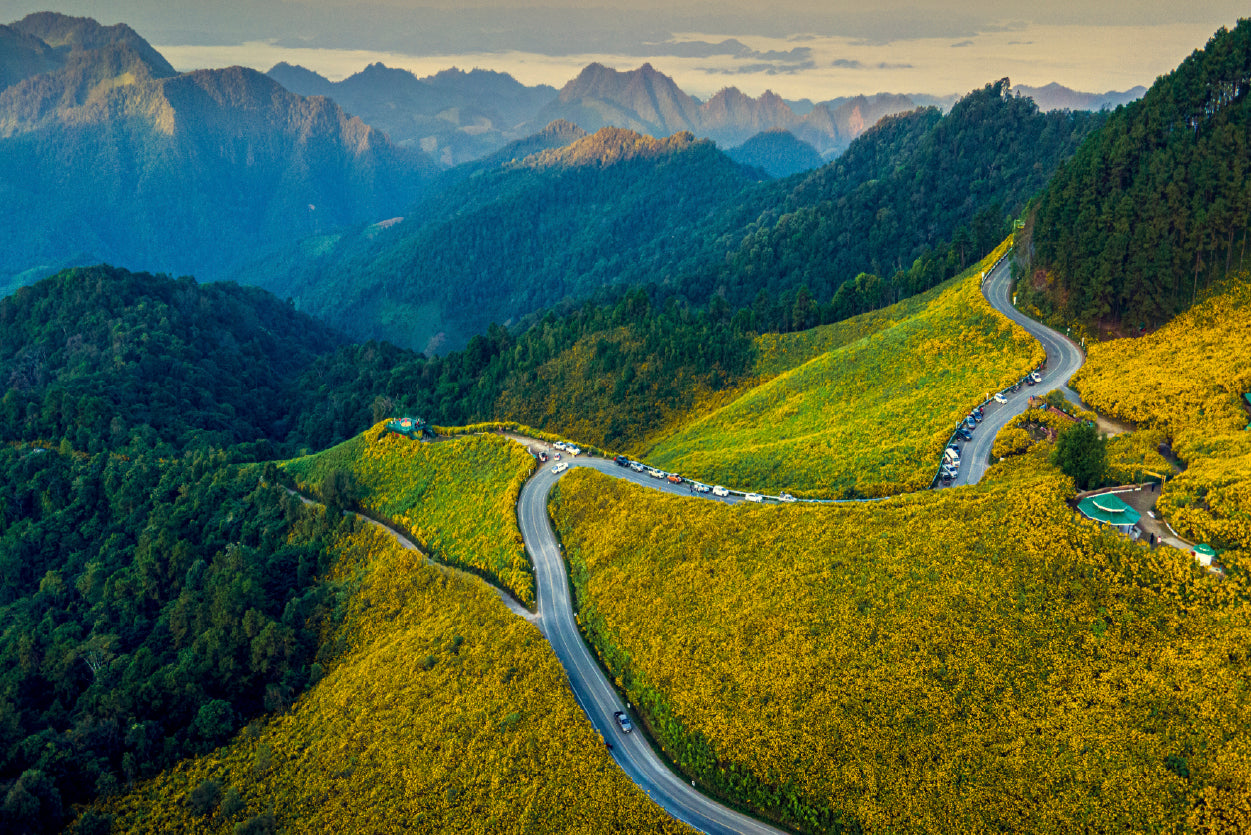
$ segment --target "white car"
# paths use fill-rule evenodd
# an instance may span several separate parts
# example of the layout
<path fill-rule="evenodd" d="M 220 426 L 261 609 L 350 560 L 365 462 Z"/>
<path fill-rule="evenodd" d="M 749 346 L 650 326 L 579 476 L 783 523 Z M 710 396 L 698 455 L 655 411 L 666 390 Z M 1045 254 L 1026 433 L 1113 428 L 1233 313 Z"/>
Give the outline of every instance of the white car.
<path fill-rule="evenodd" d="M 715 486 L 711 489 L 714 496 L 721 497 L 726 497 L 730 494 L 728 490 L 722 486 Z"/>
<path fill-rule="evenodd" d="M 574 456 L 578 456 L 581 452 L 579 447 L 571 445 L 567 447 L 567 451 L 571 453 Z"/>
<path fill-rule="evenodd" d="M 1001 393 L 996 393 L 993 397 L 994 401 L 1001 404 L 1006 403 L 1006 397 Z"/>
<path fill-rule="evenodd" d="M 641 463 L 635 462 L 631 462 L 629 465 L 630 469 L 635 472 L 644 472 L 645 468 Z"/>
<path fill-rule="evenodd" d="M 653 468 L 649 468 L 647 471 L 648 476 L 657 479 L 664 479 L 667 474 L 662 471 L 657 470 Z"/>
<path fill-rule="evenodd" d="M 707 493 L 711 491 L 711 488 L 707 485 L 697 482 L 692 482 L 691 484 L 694 492 L 703 493 Z"/>
<path fill-rule="evenodd" d="M 552 468 L 551 472 L 558 475 L 565 471 L 569 468 L 569 464 L 567 463 L 561 463 Z"/>
<path fill-rule="evenodd" d="M 791 494 L 784 492 L 780 494 L 779 498 L 782 502 L 786 502 L 788 503 L 796 501 L 796 498 Z"/>
<path fill-rule="evenodd" d="M 744 498 L 749 502 L 762 503 L 764 499 L 762 495 L 757 493 L 747 493 Z"/>

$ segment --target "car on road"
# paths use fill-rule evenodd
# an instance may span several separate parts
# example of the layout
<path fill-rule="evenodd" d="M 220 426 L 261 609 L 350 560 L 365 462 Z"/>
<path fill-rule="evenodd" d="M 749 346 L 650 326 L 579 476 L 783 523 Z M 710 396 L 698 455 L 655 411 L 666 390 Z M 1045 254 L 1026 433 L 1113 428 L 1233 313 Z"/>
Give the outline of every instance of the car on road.
<path fill-rule="evenodd" d="M 616 711 L 613 715 L 618 725 L 623 733 L 631 733 L 633 729 L 632 723 L 624 711 Z"/>
<path fill-rule="evenodd" d="M 957 431 L 956 436 L 962 440 L 967 441 L 972 440 L 972 434 L 967 428 L 963 428 Z"/>
<path fill-rule="evenodd" d="M 561 463 L 552 468 L 551 472 L 557 475 L 569 469 L 569 465 L 566 461 L 565 463 Z"/>
<path fill-rule="evenodd" d="M 726 497 L 729 495 L 729 491 L 722 486 L 713 486 L 712 491 L 713 495 L 720 497 Z"/>
<path fill-rule="evenodd" d="M 786 492 L 782 492 L 779 496 L 780 501 L 789 503 L 796 501 L 796 497 Z"/>
<path fill-rule="evenodd" d="M 1038 371 L 1031 373 L 1030 378 L 1033 382 L 1037 384 L 1042 382 L 1042 377 Z"/>
<path fill-rule="evenodd" d="M 557 449 L 562 450 L 562 451 L 567 449 L 567 445 L 563 442 L 558 441 L 553 443 L 552 446 Z"/>
<path fill-rule="evenodd" d="M 762 495 L 757 493 L 747 493 L 744 497 L 746 501 L 751 502 L 758 503 L 762 503 L 764 500 Z"/>
<path fill-rule="evenodd" d="M 646 469 L 642 463 L 636 462 L 630 462 L 629 466 L 632 471 L 641 473 Z"/>
<path fill-rule="evenodd" d="M 1006 403 L 1007 398 L 1005 396 L 1001 391 L 993 396 L 994 401 L 1001 404 Z"/>
<path fill-rule="evenodd" d="M 578 456 L 581 452 L 580 448 L 576 446 L 570 445 L 567 448 L 571 455 Z"/>
<path fill-rule="evenodd" d="M 649 477 L 657 479 L 661 479 L 665 478 L 666 474 L 662 471 L 652 468 L 647 468 L 646 472 Z"/>
<path fill-rule="evenodd" d="M 613 460 L 616 465 L 621 467 L 625 467 L 629 466 L 629 461 L 626 457 L 621 455 L 616 455 Z"/>
<path fill-rule="evenodd" d="M 683 482 L 683 478 L 679 475 L 675 473 L 673 473 L 666 476 L 667 481 L 672 484 L 679 484 Z"/>
<path fill-rule="evenodd" d="M 691 486 L 694 492 L 703 493 L 708 493 L 713 489 L 709 486 L 699 482 L 691 482 Z"/>

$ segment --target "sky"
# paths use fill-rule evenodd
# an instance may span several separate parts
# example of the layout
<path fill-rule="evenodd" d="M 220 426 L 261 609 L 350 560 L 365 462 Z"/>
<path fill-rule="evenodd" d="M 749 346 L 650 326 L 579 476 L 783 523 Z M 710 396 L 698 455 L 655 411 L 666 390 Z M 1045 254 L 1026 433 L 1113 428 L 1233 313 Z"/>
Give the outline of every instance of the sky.
<path fill-rule="evenodd" d="M 647 62 L 702 99 L 729 85 L 755 96 L 769 89 L 791 99 L 827 100 L 838 96 L 877 92 L 959 94 L 1006 76 L 1016 84 L 1042 85 L 1053 81 L 1088 93 L 1147 86 L 1205 43 L 1215 30 L 1248 13 L 1244 0 L 1057 0 L 961 0 L 772 0 L 768 3 L 739 0 L 643 0 L 627 4 L 602 0 L 538 0 L 539 4 L 501 0 L 165 0 L 65 0 L 57 6 L 25 0 L 0 0 L 0 21 L 13 21 L 32 11 L 53 10 L 132 26 L 181 70 L 242 64 L 264 71 L 284 59 L 338 80 L 375 61 L 426 75 L 451 66 L 506 71 L 525 83 L 561 86 L 592 60 L 625 70 Z"/>

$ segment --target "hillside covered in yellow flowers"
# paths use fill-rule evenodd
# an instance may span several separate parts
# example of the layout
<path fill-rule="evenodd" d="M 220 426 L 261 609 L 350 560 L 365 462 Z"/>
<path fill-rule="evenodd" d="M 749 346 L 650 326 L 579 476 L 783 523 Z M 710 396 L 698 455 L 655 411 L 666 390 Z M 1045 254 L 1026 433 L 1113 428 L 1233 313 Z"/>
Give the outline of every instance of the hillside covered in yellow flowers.
<path fill-rule="evenodd" d="M 650 450 L 645 460 L 659 467 L 735 488 L 827 496 L 833 494 L 880 496 L 921 489 L 931 484 L 936 462 L 955 424 L 987 395 L 1019 379 L 1045 356 L 1040 345 L 1021 328 L 995 312 L 980 292 L 980 277 L 1010 245 L 1009 239 L 971 270 L 917 300 L 809 333 L 761 338 L 761 370 L 791 369 L 748 391 L 725 406 L 675 431 Z"/>
<path fill-rule="evenodd" d="M 1221 559 L 1227 570 L 1243 572 L 1251 568 L 1251 432 L 1245 428 L 1251 423 L 1244 395 L 1251 391 L 1251 278 L 1245 273 L 1227 280 L 1220 290 L 1152 334 L 1134 339 L 1123 339 L 1092 345 L 1087 362 L 1073 383 L 1085 400 L 1104 413 L 1157 430 L 1170 438 L 1174 452 L 1188 465 L 1185 471 L 1162 490 L 1160 505 L 1170 523 L 1194 542 L 1206 543 L 1225 551 Z"/>
<path fill-rule="evenodd" d="M 362 524 L 334 544 L 340 556 L 334 575 L 354 586 L 341 630 L 328 638 L 342 649 L 327 673 L 286 712 L 257 719 L 226 746 L 184 764 L 90 810 L 81 825 L 111 816 L 115 832 L 273 832 L 367 833 L 430 832 L 690 832 L 659 809 L 618 768 L 573 697 L 558 661 L 536 628 L 512 614 L 481 581 L 431 565 L 378 528 Z"/>
<path fill-rule="evenodd" d="M 552 514 L 566 548 L 585 630 L 609 669 L 647 716 L 658 741 L 682 769 L 713 791 L 816 831 L 840 824 L 874 832 L 1236 831 L 1250 826 L 1247 765 L 1251 760 L 1251 698 L 1243 685 L 1251 625 L 1251 591 L 1241 577 L 1222 581 L 1198 570 L 1188 554 L 1169 548 L 1151 550 L 1080 521 L 1066 503 L 1072 483 L 1047 463 L 1048 443 L 993 468 L 983 485 L 841 506 L 732 506 L 658 494 L 586 471 L 573 471 L 559 486 Z"/>
<path fill-rule="evenodd" d="M 481 574 L 528 606 L 534 603 L 534 577 L 516 526 L 515 507 L 520 488 L 534 467 L 534 459 L 518 445 L 491 435 L 469 435 L 435 443 L 417 442 L 387 430 L 382 423 L 329 450 L 285 463 L 284 470 L 293 476 L 300 490 L 318 495 L 327 477 L 336 470 L 349 475 L 350 490 L 356 507 L 405 531 L 439 560 Z"/>

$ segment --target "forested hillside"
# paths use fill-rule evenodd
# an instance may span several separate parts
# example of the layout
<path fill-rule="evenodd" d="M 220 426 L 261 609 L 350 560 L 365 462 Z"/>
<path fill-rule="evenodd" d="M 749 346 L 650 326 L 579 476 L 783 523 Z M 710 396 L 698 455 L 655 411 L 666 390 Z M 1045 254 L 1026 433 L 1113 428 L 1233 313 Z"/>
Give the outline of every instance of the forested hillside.
<path fill-rule="evenodd" d="M 1231 269 L 1245 269 L 1251 218 L 1251 20 L 1243 19 L 1232 30 L 1220 29 L 1202 50 L 1197 50 L 1174 71 L 1160 78 L 1140 100 L 1116 110 L 1103 128 L 1088 139 L 1070 162 L 1062 166 L 1039 200 L 1032 226 L 1034 279 L 1024 299 L 1069 319 L 1156 326 L 1192 304 L 1200 292 Z"/>
<path fill-rule="evenodd" d="M 724 268 L 714 273 L 732 305 L 750 303 L 762 288 L 777 296 L 802 286 L 821 303 L 862 272 L 884 280 L 867 292 L 848 288 L 838 302 L 841 317 L 887 305 L 946 280 L 982 257 L 1006 235 L 1005 219 L 1020 209 L 1102 118 L 1090 113 L 1040 113 L 1031 100 L 1011 96 L 1007 78 L 963 97 L 945 117 L 930 109 L 890 118 L 862 136 L 840 159 L 793 184 L 756 222 Z"/>
<path fill-rule="evenodd" d="M 417 189 L 432 163 L 418 151 L 396 148 L 382 133 L 347 115 L 328 99 L 298 97 L 260 73 L 238 67 L 179 74 L 132 30 L 49 13 L 31 16 L 12 26 L 32 49 L 32 38 L 48 46 L 55 65 L 38 74 L 28 60 L 0 91 L 0 220 L 8 235 L 0 259 L 0 293 L 40 278 L 64 266 L 106 262 L 211 279 L 283 243 L 338 226 L 393 217 L 417 197 Z"/>
<path fill-rule="evenodd" d="M 362 338 L 384 338 L 403 346 L 429 352 L 459 348 L 493 322 L 515 324 L 521 317 L 569 298 L 584 299 L 607 285 L 645 282 L 693 267 L 725 245 L 702 230 L 709 216 L 727 209 L 756 181 L 756 174 L 731 161 L 711 144 L 686 134 L 659 141 L 617 129 L 607 129 L 575 141 L 564 151 L 550 150 L 485 169 L 418 205 L 396 226 L 331 240 L 286 263 L 265 262 L 267 269 L 250 270 L 240 278 L 258 284 Z"/>
<path fill-rule="evenodd" d="M 322 448 L 350 437 L 376 420 L 375 408 L 390 408 L 387 398 L 420 389 L 404 370 L 418 359 L 410 353 L 380 345 L 348 346 L 341 335 L 259 289 L 231 284 L 206 284 L 101 266 L 68 270 L 0 300 L 0 441 L 66 442 L 82 452 L 155 450 L 170 455 L 182 450 L 252 443 L 251 455 L 263 459 L 289 454 L 301 447 Z"/>
<path fill-rule="evenodd" d="M 196 452 L 179 459 L 76 452 L 67 443 L 52 451 L 25 444 L 0 446 L 0 682 L 0 829 L 10 832 L 58 831 L 73 805 L 110 792 L 219 745 L 252 716 L 288 706 L 320 672 L 326 632 L 340 616 L 336 585 L 322 579 L 331 562 L 327 545 L 336 525 L 272 484 L 261 483 L 261 467 L 239 468 L 225 455 Z"/>
<path fill-rule="evenodd" d="M 414 209 L 401 224 L 308 241 L 280 258 L 265 260 L 239 275 L 362 338 L 382 338 L 427 353 L 458 348 L 493 321 L 514 327 L 530 313 L 564 302 L 611 297 L 615 287 L 651 284 L 654 302 L 674 295 L 699 308 L 720 294 L 734 310 L 750 306 L 758 330 L 799 329 L 850 315 L 885 306 L 940 283 L 977 261 L 1004 237 L 1007 214 L 1016 210 L 1101 117 L 1090 114 L 1039 114 L 1031 101 L 1007 95 L 1007 80 L 967 95 L 946 117 L 933 108 L 893 117 L 864 133 L 838 161 L 804 176 L 764 184 L 708 143 L 684 133 L 662 140 L 611 128 L 530 157 L 474 166 L 469 174 Z"/>

